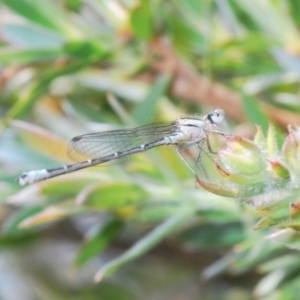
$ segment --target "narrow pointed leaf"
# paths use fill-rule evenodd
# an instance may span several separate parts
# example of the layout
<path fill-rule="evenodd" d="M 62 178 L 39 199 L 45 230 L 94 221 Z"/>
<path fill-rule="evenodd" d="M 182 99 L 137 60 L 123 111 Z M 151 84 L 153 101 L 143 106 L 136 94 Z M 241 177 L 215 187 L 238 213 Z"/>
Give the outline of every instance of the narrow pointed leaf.
<path fill-rule="evenodd" d="M 123 227 L 123 223 L 118 220 L 112 220 L 101 227 L 90 237 L 85 240 L 83 246 L 77 254 L 74 264 L 75 268 L 80 268 L 93 258 L 101 253 L 118 235 Z"/>
<path fill-rule="evenodd" d="M 184 209 L 182 210 L 159 225 L 151 232 L 140 240 L 135 244 L 127 251 L 123 254 L 115 259 L 102 266 L 95 276 L 95 281 L 98 282 L 102 280 L 105 277 L 115 272 L 120 268 L 131 261 L 141 256 L 151 249 L 165 238 L 175 231 L 179 227 L 183 225 L 186 221 L 194 212 L 190 209 Z"/>

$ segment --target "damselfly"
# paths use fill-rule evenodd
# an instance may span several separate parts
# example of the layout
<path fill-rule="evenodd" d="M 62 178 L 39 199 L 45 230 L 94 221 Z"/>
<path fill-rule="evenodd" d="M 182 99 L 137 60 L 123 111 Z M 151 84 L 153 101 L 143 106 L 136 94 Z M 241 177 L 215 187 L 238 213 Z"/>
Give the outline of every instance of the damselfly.
<path fill-rule="evenodd" d="M 176 145 L 177 152 L 190 169 L 195 173 L 183 156 L 182 151 L 194 145 L 198 145 L 201 151 L 200 143 L 207 140 L 207 133 L 212 132 L 223 133 L 216 130 L 215 126 L 224 120 L 224 113 L 222 109 L 216 109 L 202 118 L 193 117 L 181 117 L 170 123 L 163 123 L 151 124 L 131 129 L 126 129 L 86 134 L 74 137 L 70 142 L 68 148 L 68 153 L 70 158 L 78 162 L 53 169 L 47 169 L 35 170 L 23 173 L 18 179 L 19 185 L 31 184 L 92 166 L 102 164 L 116 160 L 120 160 L 134 154 L 146 151 L 152 148 L 164 145 Z"/>

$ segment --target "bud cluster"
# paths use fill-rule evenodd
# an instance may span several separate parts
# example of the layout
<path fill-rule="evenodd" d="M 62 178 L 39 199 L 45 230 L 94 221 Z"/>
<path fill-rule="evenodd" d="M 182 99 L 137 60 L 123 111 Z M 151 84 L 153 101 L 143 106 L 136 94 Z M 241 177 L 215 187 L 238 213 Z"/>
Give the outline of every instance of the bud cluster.
<path fill-rule="evenodd" d="M 285 140 L 281 151 L 277 146 L 274 127 L 270 125 L 266 138 L 259 127 L 257 133 L 253 141 L 237 136 L 227 136 L 225 145 L 219 150 L 214 159 L 214 165 L 218 176 L 215 176 L 215 180 L 208 180 L 197 178 L 197 183 L 210 192 L 224 196 L 246 198 L 264 217 L 257 226 L 257 228 L 267 227 L 276 224 L 288 226 L 295 225 L 300 219 L 299 209 L 300 181 L 300 127 L 294 128 L 290 126 L 288 135 Z"/>

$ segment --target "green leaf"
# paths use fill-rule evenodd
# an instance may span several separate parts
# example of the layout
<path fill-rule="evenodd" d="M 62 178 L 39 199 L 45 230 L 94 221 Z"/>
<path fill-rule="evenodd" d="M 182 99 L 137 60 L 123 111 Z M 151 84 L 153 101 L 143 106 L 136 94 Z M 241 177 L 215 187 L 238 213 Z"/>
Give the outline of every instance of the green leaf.
<path fill-rule="evenodd" d="M 281 13 L 280 5 L 275 6 L 274 1 L 268 1 L 252 0 L 251 2 L 247 0 L 234 0 L 247 15 L 252 19 L 255 26 L 265 33 L 267 37 L 278 41 L 283 44 L 293 40 L 295 37 L 293 28 L 292 24 L 285 14 Z"/>
<path fill-rule="evenodd" d="M 284 246 L 290 249 L 300 251 L 300 235 L 299 231 L 294 230 L 290 228 L 286 228 L 288 229 L 283 229 L 273 233 L 266 237 L 267 239 Z"/>
<path fill-rule="evenodd" d="M 223 183 L 222 181 L 216 182 L 206 181 L 197 176 L 196 179 L 196 183 L 204 189 L 212 193 L 225 197 L 231 197 L 236 198 L 243 197 L 247 197 L 259 194 L 262 190 L 263 192 L 264 185 L 262 182 L 260 185 L 253 187 L 255 186 L 246 187 L 242 185 L 234 184 L 230 182 L 229 183 L 225 181 Z"/>
<path fill-rule="evenodd" d="M 289 273 L 287 269 L 278 269 L 268 273 L 264 278 L 260 280 L 259 284 L 255 287 L 255 295 L 257 295 L 258 299 L 262 299 L 266 297 L 269 297 L 275 290 L 279 288 L 279 286 L 284 280 L 288 275 L 288 273 Z"/>
<path fill-rule="evenodd" d="M 153 18 L 150 3 L 148 0 L 144 0 L 133 10 L 130 16 L 130 22 L 132 30 L 135 36 L 140 39 L 144 40 L 148 40 L 152 37 L 153 33 Z"/>
<path fill-rule="evenodd" d="M 205 38 L 202 34 L 194 25 L 190 23 L 188 19 L 184 19 L 180 14 L 176 14 L 176 12 L 171 13 L 167 14 L 166 19 L 170 28 L 172 38 L 175 45 L 178 49 L 189 53 L 192 51 L 190 50 L 200 52 L 203 47 L 204 43 L 206 42 Z"/>
<path fill-rule="evenodd" d="M 78 214 L 83 212 L 83 208 L 74 206 L 68 204 L 62 203 L 62 205 L 55 205 L 46 207 L 46 208 L 34 215 L 30 216 L 19 223 L 19 227 L 22 228 L 29 228 L 56 221 L 69 217 L 73 215 Z"/>
<path fill-rule="evenodd" d="M 55 196 L 74 197 L 80 192 L 87 186 L 93 183 L 97 182 L 97 177 L 92 174 L 90 176 L 86 176 L 82 173 L 77 175 L 64 176 L 51 180 L 42 182 L 39 184 L 40 188 L 40 194 L 47 196 Z"/>
<path fill-rule="evenodd" d="M 294 23 L 297 27 L 299 32 L 300 30 L 300 20 L 299 18 L 300 4 L 299 0 L 290 0 L 285 3 L 287 4 L 289 8 L 289 12 L 291 15 L 293 19 L 293 25 Z"/>
<path fill-rule="evenodd" d="M 4 39 L 9 41 L 9 42 L 21 47 L 35 49 L 35 50 L 44 48 L 45 49 L 53 49 L 61 47 L 66 40 L 59 34 L 55 32 L 46 29 L 42 27 L 34 26 L 27 24 L 22 25 L 3 25 L 1 29 Z"/>
<path fill-rule="evenodd" d="M 11 65 L 21 64 L 25 64 L 41 62 L 48 62 L 58 58 L 63 54 L 61 49 L 18 49 L 10 47 L 3 47 L 1 48 L 0 49 L 0 63 L 6 65 L 13 64 Z"/>
<path fill-rule="evenodd" d="M 136 106 L 136 107 L 132 114 L 133 114 L 133 118 L 138 125 L 145 124 L 149 123 L 155 116 L 155 111 L 158 103 L 161 98 L 165 93 L 170 81 L 170 75 L 168 74 L 161 74 L 156 81 L 146 97 L 142 103 Z"/>
<path fill-rule="evenodd" d="M 143 203 L 148 196 L 148 193 L 140 186 L 135 184 L 127 183 L 123 183 L 115 182 L 117 183 L 101 184 L 97 184 L 82 191 L 80 198 L 78 201 L 80 204 L 84 204 L 90 207 L 93 207 L 99 209 L 117 209 L 122 208 L 126 206 L 130 206 L 140 204 L 138 203 Z"/>
<path fill-rule="evenodd" d="M 158 203 L 156 204 L 151 204 L 144 207 L 142 207 L 135 212 L 130 218 L 130 220 L 134 222 L 145 223 L 158 222 L 164 220 L 177 213 L 180 208 L 176 205 L 173 203 L 166 204 L 162 203 Z"/>
<path fill-rule="evenodd" d="M 14 214 L 11 215 L 5 222 L 2 227 L 1 231 L 3 236 L 7 238 L 8 237 L 17 237 L 31 233 L 36 231 L 36 228 L 21 228 L 20 229 L 19 224 L 25 220 L 39 213 L 43 210 L 43 206 L 33 206 L 26 208 L 19 211 Z"/>
<path fill-rule="evenodd" d="M 36 81 L 32 83 L 32 86 L 23 98 L 22 96 L 15 105 L 13 105 L 6 115 L 2 120 L 0 131 L 7 126 L 8 121 L 11 119 L 19 118 L 30 109 L 39 98 L 47 92 L 50 83 L 55 79 L 60 76 L 76 72 L 83 68 L 88 66 L 92 63 L 97 62 L 102 58 L 102 54 L 93 54 L 93 55 L 86 57 L 77 62 L 66 65 L 62 67 L 47 70 L 43 73 L 41 73 Z"/>
<path fill-rule="evenodd" d="M 90 236 L 86 239 L 82 247 L 78 253 L 74 262 L 74 266 L 77 268 L 80 268 L 90 260 L 101 252 L 118 236 L 120 232 L 123 227 L 123 223 L 118 220 L 111 220 L 111 221 L 100 227 Z"/>
<path fill-rule="evenodd" d="M 175 231 L 179 227 L 183 225 L 195 212 L 191 209 L 183 209 L 174 215 L 158 226 L 151 232 L 140 240 L 135 244 L 127 251 L 123 254 L 115 259 L 102 266 L 95 276 L 95 281 L 97 282 L 101 281 L 105 277 L 117 271 L 120 267 L 141 256 L 151 249 L 165 238 Z"/>
<path fill-rule="evenodd" d="M 66 0 L 65 3 L 65 4 L 68 8 L 69 9 L 72 11 L 79 13 L 82 8 L 83 4 L 84 1 L 82 0 Z"/>
<path fill-rule="evenodd" d="M 66 54 L 71 56 L 80 60 L 81 59 L 87 57 L 92 57 L 105 58 L 109 55 L 110 55 L 101 44 L 97 41 L 74 41 L 67 43 L 64 48 Z"/>
<path fill-rule="evenodd" d="M 227 247 L 233 245 L 242 241 L 247 237 L 241 225 L 237 223 L 217 224 L 210 223 L 212 224 L 208 224 L 198 225 L 190 228 L 179 235 L 179 240 L 190 247 L 197 248 L 197 249 L 202 248 L 223 247 Z"/>
<path fill-rule="evenodd" d="M 18 132 L 19 136 L 29 145 L 36 150 L 62 161 L 69 161 L 66 151 L 67 147 L 67 143 L 57 136 L 54 135 L 48 131 L 42 128 L 23 121 L 14 120 L 10 122 L 10 126 L 14 128 L 16 132 Z M 50 144 L 53 147 L 49 147 Z"/>
<path fill-rule="evenodd" d="M 21 0 L 15 1 L 7 0 L 3 0 L 4 4 L 14 11 L 18 14 L 28 19 L 29 21 L 37 23 L 43 26 L 64 34 L 70 37 L 79 37 L 76 27 L 69 23 L 68 16 L 64 11 L 57 6 L 52 1 L 42 0 L 37 1 L 33 0 Z"/>
<path fill-rule="evenodd" d="M 258 101 L 254 98 L 250 96 L 244 95 L 242 97 L 244 110 L 249 120 L 253 123 L 260 126 L 265 134 L 267 133 L 269 121 L 267 117 L 265 115 L 260 109 Z"/>
<path fill-rule="evenodd" d="M 288 275 L 290 276 L 287 276 L 285 284 L 274 292 L 274 294 L 275 294 L 273 298 L 277 300 L 296 299 L 298 298 L 299 292 L 299 285 L 300 277 L 298 276 L 291 277 L 291 274 Z M 294 272 L 297 274 L 299 269 Z"/>
<path fill-rule="evenodd" d="M 269 227 L 273 226 L 290 227 L 300 228 L 300 204 L 298 200 L 297 200 L 299 196 L 300 190 L 295 190 L 292 196 L 287 197 L 280 201 L 265 207 L 257 208 L 257 210 L 260 214 L 264 216 L 255 226 L 255 229 L 260 229 Z"/>

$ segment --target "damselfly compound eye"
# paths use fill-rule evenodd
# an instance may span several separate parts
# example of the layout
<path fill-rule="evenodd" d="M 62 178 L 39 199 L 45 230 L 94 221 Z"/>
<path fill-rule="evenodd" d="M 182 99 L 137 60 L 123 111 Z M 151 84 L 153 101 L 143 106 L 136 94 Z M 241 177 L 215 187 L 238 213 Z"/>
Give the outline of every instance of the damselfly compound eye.
<path fill-rule="evenodd" d="M 223 122 L 224 118 L 224 111 L 222 109 L 218 108 L 219 109 L 215 109 L 214 111 L 210 113 L 208 117 L 211 122 L 215 124 L 218 124 Z"/>

